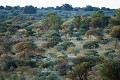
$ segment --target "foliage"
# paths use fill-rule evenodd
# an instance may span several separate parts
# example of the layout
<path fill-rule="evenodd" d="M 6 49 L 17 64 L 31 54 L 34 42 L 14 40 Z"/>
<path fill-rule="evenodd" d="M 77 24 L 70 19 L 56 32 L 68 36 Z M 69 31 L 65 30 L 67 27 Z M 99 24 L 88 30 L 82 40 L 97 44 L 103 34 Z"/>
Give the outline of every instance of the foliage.
<path fill-rule="evenodd" d="M 46 80 L 61 80 L 59 78 L 56 74 L 52 73 L 51 74 L 47 76 Z"/>
<path fill-rule="evenodd" d="M 14 61 L 9 61 L 11 62 L 6 61 L 4 63 L 3 61 L 2 68 L 2 69 L 6 71 L 9 70 L 15 70 L 13 69 L 18 67 L 17 66 Z"/>
<path fill-rule="evenodd" d="M 62 27 L 60 27 L 62 23 L 62 21 L 61 17 L 56 14 L 52 13 L 49 13 L 47 16 L 48 23 L 51 27 L 51 29 L 56 30 L 60 29 Z"/>
<path fill-rule="evenodd" d="M 13 51 L 15 52 L 19 52 L 23 51 L 27 52 L 31 52 L 32 49 L 35 49 L 35 45 L 29 42 L 22 42 L 15 44 L 13 47 Z"/>
<path fill-rule="evenodd" d="M 83 53 L 83 56 L 78 56 L 75 61 L 75 64 L 77 64 L 85 62 L 89 62 L 94 66 L 102 61 L 102 58 L 98 56 L 90 55 L 84 55 Z"/>
<path fill-rule="evenodd" d="M 87 35 L 99 36 L 103 36 L 102 30 L 100 29 L 91 29 L 93 30 L 88 30 L 85 35 L 86 35 L 89 36 Z"/>
<path fill-rule="evenodd" d="M 111 33 L 110 33 L 112 37 L 116 38 L 120 38 L 120 26 L 114 26 L 112 29 Z"/>
<path fill-rule="evenodd" d="M 73 80 L 88 80 L 87 77 L 88 77 L 88 73 L 92 66 L 91 65 L 89 62 L 82 62 L 84 63 L 79 64 L 74 67 L 73 67 L 72 71 L 68 73 L 68 77 Z"/>
<path fill-rule="evenodd" d="M 32 31 L 32 28 L 26 28 L 26 34 L 25 34 L 27 37 L 32 36 L 34 36 L 35 31 Z"/>
<path fill-rule="evenodd" d="M 108 78 L 110 78 L 115 75 L 116 76 L 119 71 L 119 69 L 116 65 L 119 65 L 119 60 L 117 63 L 112 59 L 118 59 L 118 61 L 120 57 L 119 50 L 120 48 L 119 41 L 114 43 L 108 39 L 110 39 L 119 38 L 119 34 L 120 14 L 120 10 L 118 9 L 115 15 L 115 9 L 111 9 L 103 7 L 101 8 L 95 7 L 88 5 L 82 8 L 78 7 L 73 7 L 69 4 L 64 4 L 61 6 L 44 8 L 44 7 L 40 8 L 29 6 L 22 7 L 18 6 L 10 7 L 12 6 L 0 6 L 0 80 L 66 80 L 69 78 L 72 80 L 91 80 L 88 76 L 93 76 L 97 80 L 102 80 L 103 75 L 100 75 L 104 70 L 106 74 L 114 74 Z M 107 68 L 101 70 L 101 66 L 108 64 Z M 89 37 L 95 38 L 98 41 L 92 41 Z M 96 69 L 95 71 L 91 70 L 94 66 Z M 111 27 L 114 26 L 118 28 Z M 115 65 L 113 66 L 111 68 L 111 65 Z M 113 37 L 111 38 L 110 35 Z M 98 66 L 98 68 L 95 67 Z M 110 80 L 112 79 L 107 79 Z"/>
<path fill-rule="evenodd" d="M 87 51 L 83 52 L 83 55 L 94 56 L 99 56 L 98 52 L 95 50 L 85 50 Z"/>
<path fill-rule="evenodd" d="M 66 45 L 62 44 L 61 45 L 57 45 L 57 50 L 59 51 L 63 50 L 67 50 L 68 47 Z"/>
<path fill-rule="evenodd" d="M 88 5 L 84 8 L 82 9 L 85 11 L 98 11 L 100 9 L 97 7 L 93 7 L 90 5 Z"/>
<path fill-rule="evenodd" d="M 82 21 L 81 16 L 76 16 L 73 18 L 73 22 L 78 29 L 81 24 L 81 19 Z"/>
<path fill-rule="evenodd" d="M 0 9 L 4 9 L 4 6 L 0 6 Z"/>
<path fill-rule="evenodd" d="M 119 25 L 120 25 L 120 9 L 119 9 L 117 10 L 116 11 L 116 16 L 111 18 L 109 22 L 113 25 L 116 25 L 114 26 Z"/>
<path fill-rule="evenodd" d="M 25 6 L 23 12 L 27 14 L 32 14 L 36 13 L 36 8 L 34 8 L 34 7 L 30 5 L 31 6 Z"/>
<path fill-rule="evenodd" d="M 13 52 L 18 53 L 16 55 L 18 59 L 26 59 L 30 57 L 32 55 L 34 55 L 32 54 L 36 51 L 36 47 L 35 44 L 34 44 L 30 42 L 19 42 L 21 43 L 17 43 L 14 45 L 13 45 L 12 49 L 13 47 Z M 34 50 L 34 51 L 33 52 L 33 50 Z"/>
<path fill-rule="evenodd" d="M 103 52 L 104 56 L 107 56 L 112 53 L 115 53 L 115 50 L 113 49 L 108 48 L 107 50 L 106 48 L 104 54 Z"/>
<path fill-rule="evenodd" d="M 120 78 L 120 74 L 119 76 L 120 72 L 120 60 L 111 60 L 113 61 L 108 61 L 102 64 L 98 67 L 98 74 L 102 80 L 119 80 Z"/>
<path fill-rule="evenodd" d="M 90 23 L 92 28 L 98 28 L 96 27 L 102 28 L 106 27 L 108 24 L 109 17 L 104 16 L 104 15 L 103 11 L 99 11 L 95 13 L 92 15 L 91 23 Z"/>
<path fill-rule="evenodd" d="M 69 47 L 75 46 L 74 43 L 70 42 L 64 42 L 60 43 L 58 46 L 57 44 L 57 49 L 58 51 L 65 50 L 65 52 L 68 48 Z"/>
<path fill-rule="evenodd" d="M 48 38 L 49 38 L 47 43 L 43 43 L 42 46 L 44 48 L 48 48 L 56 46 L 59 42 L 62 42 L 62 40 L 59 34 L 57 33 L 53 33 L 49 35 Z"/>
<path fill-rule="evenodd" d="M 67 4 L 63 4 L 61 8 L 64 10 L 68 10 L 69 11 L 73 9 L 72 6 L 73 5 Z"/>
<path fill-rule="evenodd" d="M 7 27 L 5 26 L 0 25 L 0 32 L 6 32 L 7 31 Z"/>
<path fill-rule="evenodd" d="M 5 10 L 11 10 L 13 8 L 11 6 L 7 6 L 6 5 Z"/>
<path fill-rule="evenodd" d="M 85 42 L 83 46 L 84 49 L 92 49 L 100 47 L 99 46 L 98 42 L 94 41 L 87 41 L 89 42 Z"/>

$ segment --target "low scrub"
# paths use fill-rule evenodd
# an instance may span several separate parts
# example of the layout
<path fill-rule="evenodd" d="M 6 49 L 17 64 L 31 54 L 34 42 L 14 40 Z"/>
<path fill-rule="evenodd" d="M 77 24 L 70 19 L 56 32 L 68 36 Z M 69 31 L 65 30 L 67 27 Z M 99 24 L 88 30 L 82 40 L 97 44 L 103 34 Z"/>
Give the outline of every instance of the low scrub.
<path fill-rule="evenodd" d="M 84 43 L 83 48 L 86 49 L 94 49 L 99 47 L 99 45 L 97 41 L 88 41 Z"/>

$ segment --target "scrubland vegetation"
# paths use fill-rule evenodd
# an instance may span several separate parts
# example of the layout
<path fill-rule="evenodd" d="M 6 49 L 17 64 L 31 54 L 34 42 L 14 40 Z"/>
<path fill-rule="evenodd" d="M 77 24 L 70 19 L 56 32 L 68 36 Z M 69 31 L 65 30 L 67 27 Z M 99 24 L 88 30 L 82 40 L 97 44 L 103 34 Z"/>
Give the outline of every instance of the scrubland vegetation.
<path fill-rule="evenodd" d="M 41 9 L 31 6 L 27 6 L 23 7 L 15 6 L 16 7 L 6 6 L 7 7 L 0 6 L 0 80 L 120 80 L 120 9 L 111 9 L 103 7 L 101 9 L 96 7 L 89 6 L 82 8 L 74 8 L 68 4 L 63 4 L 65 5 L 54 7 L 42 8 Z"/>

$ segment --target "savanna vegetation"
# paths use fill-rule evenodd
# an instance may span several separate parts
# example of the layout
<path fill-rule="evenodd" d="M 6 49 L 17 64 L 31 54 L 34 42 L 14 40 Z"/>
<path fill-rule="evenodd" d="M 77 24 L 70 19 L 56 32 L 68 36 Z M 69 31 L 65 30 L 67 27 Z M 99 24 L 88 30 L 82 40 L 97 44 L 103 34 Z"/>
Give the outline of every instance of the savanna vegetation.
<path fill-rule="evenodd" d="M 0 80 L 120 80 L 120 9 L 111 9 L 103 7 L 102 8 L 94 7 L 89 5 L 85 7 L 81 8 L 77 7 L 73 7 L 69 4 L 64 4 L 61 6 L 56 6 L 56 8 L 52 7 L 43 8 L 39 8 L 32 6 L 27 6 L 23 7 L 17 6 L 11 7 L 13 6 L 0 6 Z"/>

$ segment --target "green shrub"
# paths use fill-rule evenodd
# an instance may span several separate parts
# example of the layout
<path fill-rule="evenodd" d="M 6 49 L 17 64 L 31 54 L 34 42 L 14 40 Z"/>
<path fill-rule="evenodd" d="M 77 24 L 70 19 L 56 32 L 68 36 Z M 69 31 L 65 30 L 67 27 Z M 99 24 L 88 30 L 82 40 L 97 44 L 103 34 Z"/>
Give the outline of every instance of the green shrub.
<path fill-rule="evenodd" d="M 84 43 L 83 48 L 86 49 L 92 49 L 100 47 L 99 46 L 98 42 L 94 41 L 88 41 Z"/>
<path fill-rule="evenodd" d="M 60 80 L 58 76 L 54 73 L 52 73 L 46 77 L 46 80 Z"/>
<path fill-rule="evenodd" d="M 3 61 L 2 68 L 3 70 L 7 71 L 12 69 L 13 71 L 13 67 L 14 69 L 18 67 L 17 66 L 14 61 L 9 61 L 11 62 L 6 61 L 4 63 Z"/>
<path fill-rule="evenodd" d="M 32 68 L 34 67 L 38 67 L 37 66 L 36 62 L 31 61 L 27 61 L 26 64 L 26 66 L 28 66 Z"/>
<path fill-rule="evenodd" d="M 104 32 L 102 30 L 98 28 L 99 29 L 95 29 L 89 30 L 84 34 L 86 35 L 89 36 L 87 35 L 99 36 L 103 36 L 102 32 Z"/>
<path fill-rule="evenodd" d="M 108 61 L 102 64 L 98 67 L 98 74 L 101 79 L 99 80 L 119 80 L 120 78 L 120 60 L 110 60 L 112 61 Z"/>
<path fill-rule="evenodd" d="M 85 50 L 87 51 L 83 52 L 83 55 L 94 56 L 99 56 L 98 52 L 95 50 Z"/>
<path fill-rule="evenodd" d="M 112 37 L 116 38 L 120 38 L 120 26 L 114 26 L 112 29 L 111 33 L 110 33 Z"/>
<path fill-rule="evenodd" d="M 31 6 L 25 6 L 23 10 L 24 13 L 28 14 L 32 14 L 36 13 L 37 9 L 30 5 Z"/>
<path fill-rule="evenodd" d="M 57 33 L 53 33 L 50 35 L 50 39 L 52 37 L 59 37 L 61 36 Z"/>
<path fill-rule="evenodd" d="M 94 65 L 95 65 L 101 62 L 101 57 L 97 56 L 94 56 L 90 55 L 92 56 L 89 55 L 87 56 L 78 56 L 75 61 L 75 64 L 78 64 L 84 62 L 89 62 Z"/>
<path fill-rule="evenodd" d="M 40 46 L 43 48 L 49 48 L 50 46 L 48 42 L 46 43 L 44 43 Z"/>
<path fill-rule="evenodd" d="M 54 36 L 48 40 L 48 43 L 46 43 L 42 44 L 43 49 L 44 48 L 48 48 L 56 46 L 58 43 L 62 41 L 61 37 L 58 37 Z"/>
<path fill-rule="evenodd" d="M 106 29 L 103 31 L 107 34 L 109 34 L 111 31 L 111 29 Z"/>
<path fill-rule="evenodd" d="M 75 46 L 74 43 L 70 42 L 66 42 L 68 41 L 61 43 L 69 47 Z"/>
<path fill-rule="evenodd" d="M 120 49 L 120 45 L 118 41 L 114 41 L 114 43 L 113 41 L 111 47 L 115 49 Z"/>
<path fill-rule="evenodd" d="M 58 51 L 65 50 L 67 50 L 68 47 L 66 45 L 62 44 L 60 45 L 58 45 L 57 48 Z"/>
<path fill-rule="evenodd" d="M 120 54 L 120 49 L 116 52 L 119 54 Z"/>
<path fill-rule="evenodd" d="M 115 50 L 110 48 L 106 49 L 107 50 L 103 53 L 105 57 L 106 56 L 107 56 L 111 53 L 115 53 Z"/>
<path fill-rule="evenodd" d="M 101 44 L 107 44 L 109 41 L 109 39 L 105 39 L 101 37 L 97 37 L 97 41 Z"/>
<path fill-rule="evenodd" d="M 67 74 L 67 77 L 71 79 L 72 80 L 87 80 L 88 75 L 90 70 L 92 67 L 91 63 L 87 62 L 82 62 L 84 63 L 81 63 L 73 67 L 71 71 Z"/>

